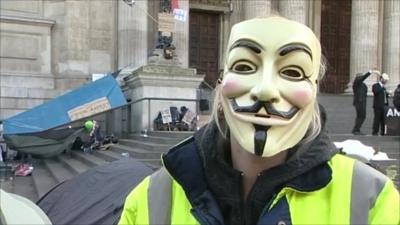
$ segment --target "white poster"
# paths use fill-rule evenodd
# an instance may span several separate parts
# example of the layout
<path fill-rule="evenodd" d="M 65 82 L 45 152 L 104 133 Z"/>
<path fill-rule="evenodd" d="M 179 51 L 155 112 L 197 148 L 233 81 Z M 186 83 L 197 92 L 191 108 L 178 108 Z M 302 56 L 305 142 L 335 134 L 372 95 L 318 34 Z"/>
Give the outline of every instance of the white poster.
<path fill-rule="evenodd" d="M 193 120 L 196 116 L 196 114 L 189 110 L 187 110 L 183 118 L 182 117 L 182 122 L 187 123 L 185 124 L 191 125 L 191 124 Z"/>
<path fill-rule="evenodd" d="M 175 10 L 174 8 L 173 15 L 174 13 L 174 18 L 179 21 L 185 22 L 187 19 L 187 14 L 186 10 L 181 9 L 177 8 Z"/>
<path fill-rule="evenodd" d="M 167 108 L 161 111 L 162 120 L 164 124 L 170 123 L 172 122 L 172 118 L 171 113 L 169 108 Z"/>

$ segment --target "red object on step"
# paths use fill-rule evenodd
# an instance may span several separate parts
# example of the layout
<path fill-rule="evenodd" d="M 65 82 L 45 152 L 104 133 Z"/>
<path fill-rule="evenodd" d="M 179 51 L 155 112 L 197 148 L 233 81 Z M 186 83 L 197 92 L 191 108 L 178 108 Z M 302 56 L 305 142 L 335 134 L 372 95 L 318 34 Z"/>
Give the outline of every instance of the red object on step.
<path fill-rule="evenodd" d="M 31 165 L 27 164 L 19 164 L 15 169 L 15 176 L 27 176 L 31 175 L 32 171 L 33 171 L 33 167 Z"/>

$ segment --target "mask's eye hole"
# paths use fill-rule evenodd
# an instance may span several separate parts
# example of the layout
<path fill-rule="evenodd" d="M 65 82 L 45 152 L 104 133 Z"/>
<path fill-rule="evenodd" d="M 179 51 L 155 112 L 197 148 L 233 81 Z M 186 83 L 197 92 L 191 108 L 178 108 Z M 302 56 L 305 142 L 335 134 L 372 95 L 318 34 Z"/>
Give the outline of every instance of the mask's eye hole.
<path fill-rule="evenodd" d="M 304 72 L 302 68 L 295 66 L 288 66 L 290 67 L 286 67 L 280 70 L 280 76 L 281 76 L 286 79 L 291 80 L 300 80 L 304 79 Z"/>
<path fill-rule="evenodd" d="M 255 72 L 257 68 L 255 65 L 247 61 L 237 61 L 239 62 L 234 63 L 232 67 L 231 66 L 231 71 L 236 72 L 234 73 L 245 74 L 250 74 Z"/>

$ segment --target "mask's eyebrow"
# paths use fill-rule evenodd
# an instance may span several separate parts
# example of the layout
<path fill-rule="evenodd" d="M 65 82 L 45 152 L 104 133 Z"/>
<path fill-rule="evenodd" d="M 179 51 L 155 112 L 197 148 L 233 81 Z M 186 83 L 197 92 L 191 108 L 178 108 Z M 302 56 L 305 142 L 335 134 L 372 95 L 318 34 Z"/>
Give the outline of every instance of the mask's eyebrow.
<path fill-rule="evenodd" d="M 313 58 L 312 55 L 311 50 L 307 45 L 300 43 L 290 43 L 288 44 L 287 44 L 278 49 L 279 55 L 282 56 L 286 55 L 294 51 L 302 51 L 309 55 L 311 59 Z"/>
<path fill-rule="evenodd" d="M 257 43 L 253 41 L 246 39 L 242 39 L 235 41 L 230 48 L 229 51 L 231 51 L 235 48 L 240 47 L 248 48 L 249 49 L 257 54 L 261 53 L 261 50 L 263 50 L 262 46 L 261 46 Z"/>

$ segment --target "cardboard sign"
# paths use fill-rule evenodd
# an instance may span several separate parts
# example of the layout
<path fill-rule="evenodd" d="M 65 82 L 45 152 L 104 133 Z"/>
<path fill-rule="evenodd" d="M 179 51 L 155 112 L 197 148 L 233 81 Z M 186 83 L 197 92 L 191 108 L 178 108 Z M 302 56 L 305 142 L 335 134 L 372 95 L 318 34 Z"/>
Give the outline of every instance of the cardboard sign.
<path fill-rule="evenodd" d="M 192 122 L 196 116 L 196 114 L 189 110 L 187 110 L 183 118 L 182 117 L 182 122 L 187 123 L 185 124 L 191 125 Z"/>
<path fill-rule="evenodd" d="M 164 124 L 167 124 L 172 122 L 172 117 L 171 112 L 169 108 L 165 109 L 161 111 L 162 120 Z"/>
<path fill-rule="evenodd" d="M 175 21 L 174 20 L 174 16 L 173 14 L 165 13 L 158 13 L 158 30 L 162 32 L 171 32 L 171 34 L 174 30 Z"/>
<path fill-rule="evenodd" d="M 68 115 L 69 115 L 71 121 L 73 121 L 90 116 L 99 113 L 106 111 L 112 108 L 106 96 L 101 98 L 97 99 L 85 104 L 72 109 L 68 111 Z"/>

